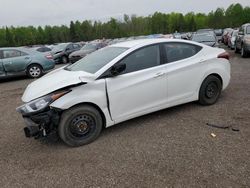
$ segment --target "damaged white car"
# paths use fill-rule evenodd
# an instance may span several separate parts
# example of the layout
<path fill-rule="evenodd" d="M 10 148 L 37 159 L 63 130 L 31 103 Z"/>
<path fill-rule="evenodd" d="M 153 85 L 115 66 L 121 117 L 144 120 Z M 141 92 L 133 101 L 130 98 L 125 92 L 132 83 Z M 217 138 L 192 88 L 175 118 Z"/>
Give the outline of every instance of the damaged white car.
<path fill-rule="evenodd" d="M 222 49 L 214 48 L 194 42 L 174 39 L 145 39 L 116 44 L 97 51 L 87 56 L 74 64 L 58 69 L 31 83 L 27 88 L 21 100 L 26 103 L 16 109 L 21 113 L 27 124 L 24 130 L 27 137 L 37 137 L 45 136 L 55 131 L 57 131 L 61 139 L 67 144 L 71 146 L 78 146 L 90 143 L 98 137 L 102 129 L 127 120 L 159 110 L 177 105 L 194 101 L 198 101 L 203 105 L 210 105 L 215 103 L 218 99 L 222 91 L 228 86 L 230 79 L 230 70 L 229 55 Z"/>

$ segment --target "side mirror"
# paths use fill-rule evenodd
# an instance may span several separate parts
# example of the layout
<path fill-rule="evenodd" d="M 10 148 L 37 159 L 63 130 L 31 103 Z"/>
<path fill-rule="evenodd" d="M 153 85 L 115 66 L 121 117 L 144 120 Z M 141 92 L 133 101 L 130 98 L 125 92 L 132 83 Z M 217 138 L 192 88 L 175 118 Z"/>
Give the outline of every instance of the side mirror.
<path fill-rule="evenodd" d="M 115 65 L 111 68 L 110 72 L 112 76 L 116 76 L 123 72 L 126 68 L 126 64 L 122 63 L 119 63 Z"/>

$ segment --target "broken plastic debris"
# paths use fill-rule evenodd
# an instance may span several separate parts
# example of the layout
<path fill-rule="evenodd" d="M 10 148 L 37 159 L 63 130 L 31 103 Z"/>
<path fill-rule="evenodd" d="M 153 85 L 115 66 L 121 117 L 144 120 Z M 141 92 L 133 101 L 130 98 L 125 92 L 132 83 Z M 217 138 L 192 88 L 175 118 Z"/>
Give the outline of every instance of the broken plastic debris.
<path fill-rule="evenodd" d="M 229 126 L 221 126 L 213 124 L 207 123 L 207 125 L 211 127 L 223 129 L 227 129 L 231 127 Z"/>
<path fill-rule="evenodd" d="M 205 124 L 211 127 L 222 129 L 231 129 L 232 131 L 236 131 L 236 132 L 240 131 L 239 128 L 238 128 L 231 126 L 221 126 L 213 124 L 207 123 Z"/>
<path fill-rule="evenodd" d="M 211 133 L 211 136 L 214 138 L 217 136 L 213 133 Z"/>

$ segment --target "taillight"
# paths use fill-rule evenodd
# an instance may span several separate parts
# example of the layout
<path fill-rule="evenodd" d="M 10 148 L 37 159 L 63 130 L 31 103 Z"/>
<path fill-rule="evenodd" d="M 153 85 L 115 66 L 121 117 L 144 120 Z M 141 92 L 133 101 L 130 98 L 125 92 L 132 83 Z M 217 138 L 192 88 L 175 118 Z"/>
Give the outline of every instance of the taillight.
<path fill-rule="evenodd" d="M 223 58 L 229 60 L 230 58 L 230 56 L 228 52 L 224 52 L 220 54 L 216 57 L 219 58 Z"/>
<path fill-rule="evenodd" d="M 49 54 L 45 56 L 47 59 L 53 59 L 53 56 Z"/>

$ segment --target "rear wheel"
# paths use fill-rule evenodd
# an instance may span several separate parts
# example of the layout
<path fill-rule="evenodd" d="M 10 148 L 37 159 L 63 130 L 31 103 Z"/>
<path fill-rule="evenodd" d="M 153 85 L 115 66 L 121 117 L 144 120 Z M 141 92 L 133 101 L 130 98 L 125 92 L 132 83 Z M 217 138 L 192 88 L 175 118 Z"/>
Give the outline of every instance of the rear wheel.
<path fill-rule="evenodd" d="M 241 55 L 243 58 L 247 57 L 247 53 L 243 44 L 241 50 Z"/>
<path fill-rule="evenodd" d="M 103 124 L 101 115 L 98 110 L 91 106 L 87 105 L 85 105 L 81 106 L 75 107 L 66 111 L 62 114 L 60 123 L 58 129 L 59 135 L 62 140 L 68 145 L 74 147 L 84 145 L 90 143 L 96 139 L 99 135 L 102 129 Z"/>
<path fill-rule="evenodd" d="M 64 64 L 68 63 L 68 58 L 65 56 L 63 56 L 62 59 L 62 63 Z"/>
<path fill-rule="evenodd" d="M 43 72 L 42 73 L 42 68 L 41 66 L 36 64 L 34 64 L 30 65 L 27 69 L 27 75 L 31 78 L 37 78 L 41 77 Z"/>
<path fill-rule="evenodd" d="M 220 79 L 217 77 L 213 75 L 210 75 L 204 80 L 201 86 L 199 94 L 199 103 L 203 105 L 211 105 L 217 102 L 218 99 L 221 93 L 222 88 L 222 84 Z"/>

